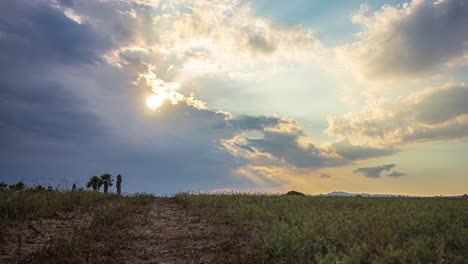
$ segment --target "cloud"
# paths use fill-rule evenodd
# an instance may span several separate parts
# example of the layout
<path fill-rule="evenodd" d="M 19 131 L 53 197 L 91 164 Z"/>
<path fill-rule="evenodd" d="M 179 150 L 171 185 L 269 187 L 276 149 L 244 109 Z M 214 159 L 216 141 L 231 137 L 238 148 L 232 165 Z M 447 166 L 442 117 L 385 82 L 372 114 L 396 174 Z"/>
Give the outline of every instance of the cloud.
<path fill-rule="evenodd" d="M 257 116 L 242 115 L 237 118 L 233 120 L 229 121 L 232 125 L 241 129 L 248 130 L 263 130 L 268 127 L 273 127 L 279 124 L 280 123 L 286 123 L 289 121 L 283 120 L 277 117 Z"/>
<path fill-rule="evenodd" d="M 156 69 L 156 73 L 162 80 L 181 82 L 190 77 L 217 74 L 226 74 L 233 78 L 251 76 L 257 76 L 257 71 L 262 74 L 261 69 L 255 66 L 283 61 L 296 61 L 313 60 L 323 49 L 319 41 L 312 32 L 299 26 L 290 26 L 273 23 L 269 20 L 255 16 L 250 3 L 243 1 L 170 1 L 166 4 L 142 1 L 138 1 L 138 5 L 133 1 L 111 1 L 101 2 L 86 0 L 79 0 L 63 5 L 64 10 L 71 10 L 103 34 L 114 40 L 119 45 L 105 56 L 108 61 L 120 67 L 125 67 L 128 59 L 137 59 L 147 63 L 152 63 Z"/>
<path fill-rule="evenodd" d="M 264 117 L 259 117 L 241 116 L 239 120 L 234 119 L 231 123 L 239 125 L 244 129 L 249 130 L 256 130 L 261 133 L 261 138 L 250 138 L 242 133 L 232 138 L 221 141 L 222 145 L 230 152 L 234 155 L 240 156 L 247 159 L 253 164 L 265 166 L 279 166 L 301 168 L 310 168 L 333 167 L 343 165 L 349 162 L 324 148 L 317 147 L 311 143 L 304 141 L 305 136 L 304 129 L 294 121 L 286 118 L 272 117 L 268 118 Z"/>
<path fill-rule="evenodd" d="M 337 53 L 343 64 L 360 77 L 369 80 L 382 80 L 415 79 L 424 77 L 430 74 L 437 74 L 457 65 L 465 65 L 468 61 L 468 4 L 463 0 L 428 1 L 420 0 L 414 0 L 409 3 L 405 3 L 396 7 L 389 5 L 384 5 L 379 11 L 368 15 L 365 8 L 352 18 L 353 23 L 361 24 L 364 30 L 357 35 L 358 41 L 338 47 Z"/>
<path fill-rule="evenodd" d="M 100 61 L 100 54 L 111 47 L 111 43 L 102 37 L 88 26 L 79 24 L 69 19 L 61 10 L 48 6 L 46 1 L 5 0 L 0 3 L 0 31 L 2 35 L 2 40 L 0 43 L 0 60 L 2 63 L 0 65 L 2 72 L 8 71 L 13 67 L 19 67 L 29 63 L 37 63 L 40 61 L 45 65 L 52 63 L 76 64 L 85 63 L 96 63 Z"/>
<path fill-rule="evenodd" d="M 328 174 L 321 173 L 320 176 L 320 178 L 328 179 L 333 177 L 332 176 Z"/>
<path fill-rule="evenodd" d="M 392 102 L 382 99 L 371 102 L 359 112 L 352 112 L 339 116 L 333 116 L 328 119 L 329 127 L 324 131 L 331 135 L 346 138 L 353 138 L 367 141 L 374 146 L 385 146 L 390 148 L 423 142 L 429 142 L 453 140 L 460 139 L 468 136 L 468 107 L 466 103 L 468 99 L 468 89 L 464 84 L 449 83 L 438 87 L 429 88 L 398 98 Z"/>
<path fill-rule="evenodd" d="M 395 171 L 392 172 L 386 176 L 395 177 L 399 177 L 408 175 L 406 173 L 402 173 Z"/>
<path fill-rule="evenodd" d="M 334 149 L 335 152 L 345 159 L 353 161 L 356 160 L 361 160 L 391 155 L 397 153 L 397 150 L 393 149 L 376 148 L 372 147 L 356 145 L 351 144 L 347 139 L 335 142 L 330 144 L 330 147 Z"/>
<path fill-rule="evenodd" d="M 356 173 L 360 173 L 369 178 L 380 178 L 383 171 L 389 171 L 397 165 L 394 164 L 390 164 L 386 165 L 382 165 L 377 167 L 365 167 L 356 169 L 352 172 Z"/>
<path fill-rule="evenodd" d="M 75 143 L 94 140 L 98 137 L 107 134 L 106 128 L 98 116 L 87 109 L 86 102 L 77 97 L 75 93 L 65 88 L 53 73 L 58 73 L 53 69 L 81 65 L 94 65 L 100 62 L 100 54 L 111 47 L 111 43 L 103 39 L 94 31 L 85 25 L 80 25 L 66 17 L 59 9 L 51 7 L 46 1 L 13 1 L 7 0 L 0 3 L 0 34 L 3 38 L 0 42 L 0 102 L 1 137 L 2 145 L 7 145 L 15 148 L 48 142 L 53 145 L 59 142 Z"/>
<path fill-rule="evenodd" d="M 393 149 L 376 148 L 367 146 L 353 145 L 349 141 L 345 140 L 325 144 L 321 146 L 317 146 L 307 141 L 307 136 L 302 126 L 292 120 L 286 118 L 272 117 L 264 117 L 242 116 L 237 119 L 228 120 L 230 124 L 234 124 L 242 130 L 235 137 L 221 140 L 221 144 L 231 153 L 235 156 L 244 158 L 251 164 L 258 166 L 279 166 L 300 169 L 317 169 L 327 167 L 333 167 L 342 166 L 350 164 L 354 161 L 396 154 L 397 150 Z M 248 136 L 245 132 L 254 130 L 260 133 L 253 138 Z"/>

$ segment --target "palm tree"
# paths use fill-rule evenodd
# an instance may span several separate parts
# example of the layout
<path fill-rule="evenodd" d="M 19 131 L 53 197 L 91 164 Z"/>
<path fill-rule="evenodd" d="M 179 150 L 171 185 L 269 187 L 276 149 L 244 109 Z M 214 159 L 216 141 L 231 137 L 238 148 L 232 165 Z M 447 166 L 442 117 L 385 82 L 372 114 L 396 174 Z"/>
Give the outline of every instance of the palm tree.
<path fill-rule="evenodd" d="M 104 185 L 104 193 L 108 193 L 108 187 L 113 185 L 113 181 L 114 181 L 112 178 L 111 174 L 105 173 L 106 174 L 102 174 L 100 177 Z"/>
<path fill-rule="evenodd" d="M 103 183 L 102 179 L 97 176 L 92 176 L 89 180 L 86 186 L 87 188 L 91 188 L 95 191 L 99 191 L 100 187 L 104 184 Z"/>

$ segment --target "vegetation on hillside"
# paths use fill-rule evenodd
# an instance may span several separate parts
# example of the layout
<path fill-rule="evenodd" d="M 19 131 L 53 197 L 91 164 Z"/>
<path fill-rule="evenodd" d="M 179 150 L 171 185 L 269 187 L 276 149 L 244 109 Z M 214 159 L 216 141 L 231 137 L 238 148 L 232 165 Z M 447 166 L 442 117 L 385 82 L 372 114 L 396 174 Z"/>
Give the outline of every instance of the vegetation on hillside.
<path fill-rule="evenodd" d="M 3 252 L 9 244 L 13 246 L 10 258 L 0 259 L 1 263 L 121 263 L 123 251 L 129 244 L 134 243 L 132 235 L 133 221 L 135 221 L 135 215 L 144 215 L 155 198 L 153 195 L 141 194 L 123 196 L 116 194 L 107 194 L 94 191 L 86 191 L 81 189 L 76 191 L 64 191 L 36 186 L 28 188 L 24 183 L 7 186 L 2 181 L 0 193 L 0 242 Z M 25 244 L 26 240 L 31 240 L 31 235 L 41 245 L 30 254 L 24 254 L 28 251 Z M 72 226 L 71 233 L 63 226 Z"/>
<path fill-rule="evenodd" d="M 211 218 L 213 222 L 235 225 L 244 230 L 256 239 L 263 245 L 266 263 L 465 263 L 468 259 L 468 202 L 464 199 L 432 198 L 384 198 L 338 197 L 271 196 L 263 195 L 213 195 L 203 194 L 199 195 L 179 194 L 176 198 L 194 212 Z"/>

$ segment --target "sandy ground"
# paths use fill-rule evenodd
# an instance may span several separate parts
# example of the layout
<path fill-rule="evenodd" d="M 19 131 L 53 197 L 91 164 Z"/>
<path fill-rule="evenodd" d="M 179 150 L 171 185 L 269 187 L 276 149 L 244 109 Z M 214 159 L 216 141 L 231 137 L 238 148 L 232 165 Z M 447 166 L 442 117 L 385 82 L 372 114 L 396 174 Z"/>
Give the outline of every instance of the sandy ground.
<path fill-rule="evenodd" d="M 213 225 L 201 217 L 191 214 L 172 198 L 158 198 L 152 206 L 147 215 L 135 215 L 135 224 L 132 228 L 131 244 L 122 254 L 124 263 L 165 263 L 169 264 L 184 263 L 260 263 L 258 256 L 259 246 L 249 238 L 244 236 L 233 227 L 221 225 Z M 89 224 L 93 217 L 79 212 L 58 215 L 52 219 L 42 219 L 11 224 L 7 224 L 0 239 L 0 263 L 14 263 L 17 258 L 27 259 L 34 252 L 48 246 L 48 240 L 55 238 L 66 238 L 71 237 L 74 228 Z"/>

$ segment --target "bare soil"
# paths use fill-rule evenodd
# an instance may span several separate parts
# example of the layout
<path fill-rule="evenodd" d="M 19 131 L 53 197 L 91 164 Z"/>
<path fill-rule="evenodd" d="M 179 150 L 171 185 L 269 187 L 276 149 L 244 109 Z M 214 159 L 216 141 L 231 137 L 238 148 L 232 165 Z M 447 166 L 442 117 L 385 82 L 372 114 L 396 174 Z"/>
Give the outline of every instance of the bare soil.
<path fill-rule="evenodd" d="M 260 263 L 258 258 L 259 248 L 257 244 L 234 227 L 230 226 L 210 224 L 207 220 L 192 214 L 186 210 L 172 198 L 159 198 L 153 206 L 148 216 L 139 220 L 139 225 L 135 227 L 135 237 L 138 239 L 131 246 L 125 254 L 127 263 L 165 263 L 169 264 L 186 263 Z"/>
<path fill-rule="evenodd" d="M 121 253 L 118 262 L 129 263 L 165 263 L 169 264 L 188 263 L 261 263 L 259 245 L 234 226 L 220 225 L 211 224 L 201 216 L 196 216 L 184 208 L 172 198 L 157 198 L 147 214 L 135 215 L 132 222 L 136 223 L 131 229 L 128 246 Z M 48 241 L 57 238 L 70 239 L 77 227 L 89 225 L 93 217 L 83 212 L 75 212 L 59 215 L 51 219 L 40 219 L 6 224 L 1 232 L 0 245 L 0 263 L 14 263 L 20 260 L 30 259 L 34 253 L 48 246 Z"/>
<path fill-rule="evenodd" d="M 23 221 L 8 222 L 3 224 L 0 228 L 3 230 L 0 233 L 0 263 L 16 263 L 22 260 L 26 259 L 34 253 L 49 246 L 49 241 L 59 238 L 70 239 L 76 228 L 88 225 L 93 217 L 89 214 L 81 211 L 68 213 L 59 213 L 54 218 Z"/>

